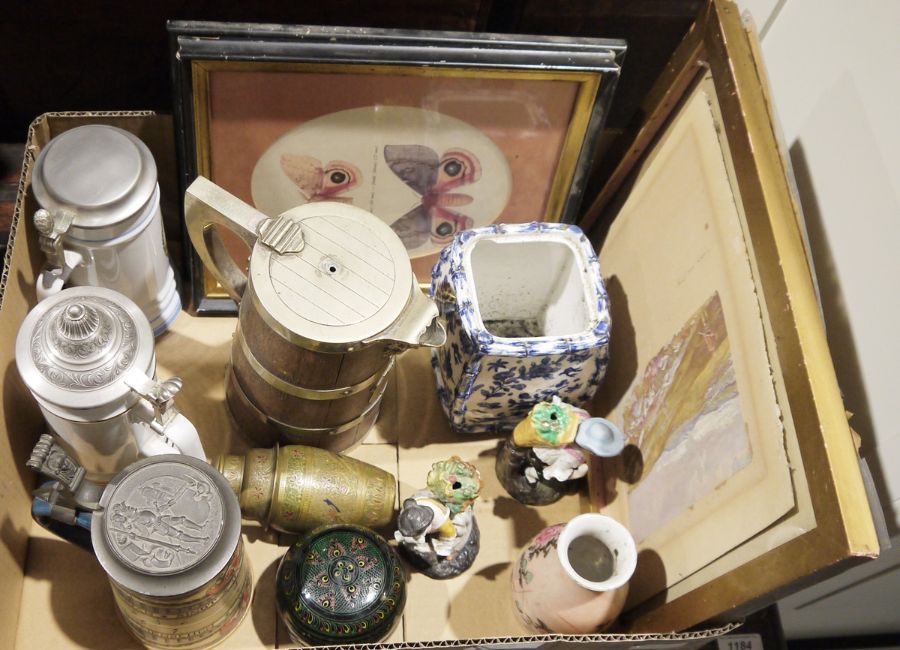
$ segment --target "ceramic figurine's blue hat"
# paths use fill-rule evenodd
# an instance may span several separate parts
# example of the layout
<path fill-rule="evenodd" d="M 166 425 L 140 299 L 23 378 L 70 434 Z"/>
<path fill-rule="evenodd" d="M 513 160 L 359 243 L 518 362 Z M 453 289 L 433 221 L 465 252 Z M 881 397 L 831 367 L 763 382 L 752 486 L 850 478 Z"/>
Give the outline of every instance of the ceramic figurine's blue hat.
<path fill-rule="evenodd" d="M 603 418 L 593 417 L 585 420 L 580 423 L 575 439 L 577 445 L 600 457 L 610 457 L 618 455 L 623 449 L 626 443 L 625 434 L 611 422 Z"/>

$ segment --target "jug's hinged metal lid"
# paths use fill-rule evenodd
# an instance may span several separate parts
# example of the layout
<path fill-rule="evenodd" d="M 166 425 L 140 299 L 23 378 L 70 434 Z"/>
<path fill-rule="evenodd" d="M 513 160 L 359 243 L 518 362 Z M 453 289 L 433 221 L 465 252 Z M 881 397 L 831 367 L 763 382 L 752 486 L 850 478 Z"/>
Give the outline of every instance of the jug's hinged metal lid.
<path fill-rule="evenodd" d="M 416 342 L 437 315 L 437 308 L 422 310 L 414 294 L 418 291 L 405 246 L 388 225 L 366 211 L 353 206 L 333 202 L 306 204 L 260 223 L 250 265 L 250 297 L 262 317 L 286 338 L 309 347 L 343 346 L 343 351 L 351 351 L 357 345 L 381 338 L 396 338 Z M 407 328 L 410 332 L 397 332 L 397 327 Z"/>
<path fill-rule="evenodd" d="M 65 132 L 52 139 L 41 152 L 35 164 L 32 180 L 32 187 L 37 202 L 50 213 L 49 225 L 45 216 L 41 219 L 48 231 L 55 230 L 53 223 L 68 213 L 74 216 L 65 224 L 64 233 L 70 225 L 77 229 L 94 229 L 108 227 L 134 216 L 150 199 L 156 189 L 157 177 L 156 164 L 148 147 L 137 136 L 118 128 L 105 125 L 86 125 Z"/>
<path fill-rule="evenodd" d="M 149 323 L 136 304 L 114 291 L 96 287 L 73 287 L 43 300 L 27 315 L 20 328 L 16 343 L 16 358 L 19 371 L 25 383 L 38 399 L 65 409 L 84 410 L 134 401 L 149 390 L 145 384 L 155 372 L 154 339 Z"/>

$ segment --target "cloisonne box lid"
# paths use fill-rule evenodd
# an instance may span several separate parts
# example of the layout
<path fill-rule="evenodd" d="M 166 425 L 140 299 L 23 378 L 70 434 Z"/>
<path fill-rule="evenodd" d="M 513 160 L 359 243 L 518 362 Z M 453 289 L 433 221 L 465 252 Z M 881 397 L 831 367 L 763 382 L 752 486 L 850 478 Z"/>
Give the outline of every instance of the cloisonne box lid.
<path fill-rule="evenodd" d="M 277 599 L 280 614 L 294 639 L 313 645 L 322 645 L 378 642 L 388 635 L 398 621 L 406 600 L 406 577 L 398 556 L 377 533 L 364 527 L 342 524 L 319 528 L 292 546 L 279 565 L 276 580 Z"/>
<path fill-rule="evenodd" d="M 582 224 L 600 246 L 613 241 L 603 235 L 631 194 L 628 190 L 652 156 L 653 146 L 675 122 L 676 112 L 705 92 L 712 121 L 705 117 L 697 125 L 719 124 L 713 132 L 739 221 L 758 301 L 760 333 L 770 371 L 768 381 L 779 409 L 785 451 L 792 463 L 788 509 L 752 537 L 628 610 L 624 623 L 629 634 L 576 637 L 531 637 L 472 634 L 446 634 L 447 597 L 419 603 L 410 598 L 405 611 L 438 612 L 438 618 L 418 622 L 435 628 L 414 641 L 417 647 L 566 642 L 624 647 L 697 646 L 731 628 L 669 634 L 739 609 L 750 612 L 789 591 L 796 582 L 839 568 L 845 560 L 878 554 L 878 543 L 854 447 L 826 343 L 810 270 L 803 251 L 802 225 L 789 179 L 789 166 L 779 150 L 764 73 L 735 5 L 723 0 L 709 2 L 644 102 L 644 119 L 609 161 L 600 154 L 601 165 L 610 167 L 609 179 Z M 129 641 L 116 623 L 109 588 L 100 569 L 91 570 L 79 549 L 41 536 L 31 528 L 29 489 L 23 463 L 41 428 L 41 418 L 22 383 L 8 373 L 2 381 L 0 472 L 11 479 L 3 488 L 4 545 L 0 545 L 0 580 L 13 605 L 0 610 L 0 645 L 63 647 L 98 643 L 96 629 L 103 625 L 108 648 Z M 30 289 L 42 261 L 37 243 L 22 217 L 36 208 L 28 188 L 34 155 L 27 159 L 8 256 L 0 324 L 0 363 L 11 366 L 13 335 L 35 299 Z M 113 123 L 137 134 L 151 145 L 160 168 L 160 182 L 172 186 L 171 121 L 146 114 L 80 114 L 44 117 L 36 123 L 29 142 L 32 153 L 60 131 L 86 122 Z M 209 318 L 202 323 L 209 349 L 196 344 L 184 314 L 162 344 L 160 355 L 174 350 L 197 365 L 198 375 L 212 370 L 201 365 L 227 349 L 234 322 Z M 255 615 L 244 623 L 224 647 L 272 647 L 275 641 Z M 266 572 L 286 549 L 259 539 L 246 544 L 259 581 L 274 577 Z M 642 333 L 648 323 L 638 318 L 639 293 L 628 293 L 626 302 L 631 320 L 619 319 L 612 336 L 611 359 L 617 359 L 616 336 L 630 328 Z M 478 591 L 462 591 L 484 609 L 497 579 L 490 571 L 478 577 Z M 225 421 L 215 419 L 200 386 L 220 390 L 197 381 L 198 400 L 190 405 L 204 413 L 209 430 L 227 429 Z M 608 282 L 614 317 L 625 290 L 619 279 Z M 444 416 L 415 411 L 404 416 L 421 428 Z M 684 187 L 676 186 L 664 213 L 674 219 Z M 424 381 L 430 371 L 426 365 L 406 367 L 410 377 Z M 604 482 L 595 480 L 592 486 L 596 504 L 603 505 Z M 409 446 L 399 450 L 408 460 L 429 450 Z M 524 16 L 537 22 L 543 19 L 537 9 Z M 617 368 L 613 362 L 607 381 L 616 381 Z M 76 609 L 89 598 L 98 607 Z M 447 438 L 427 444 L 462 444 Z M 489 508 L 484 510 L 485 522 L 496 519 Z M 171 203 L 166 215 L 177 214 L 177 202 Z M 388 647 L 410 646 L 396 638 Z M 712 528 L 706 539 L 715 538 L 721 528 Z M 473 601 L 458 597 L 457 606 Z M 414 351 L 400 360 L 418 358 Z"/>

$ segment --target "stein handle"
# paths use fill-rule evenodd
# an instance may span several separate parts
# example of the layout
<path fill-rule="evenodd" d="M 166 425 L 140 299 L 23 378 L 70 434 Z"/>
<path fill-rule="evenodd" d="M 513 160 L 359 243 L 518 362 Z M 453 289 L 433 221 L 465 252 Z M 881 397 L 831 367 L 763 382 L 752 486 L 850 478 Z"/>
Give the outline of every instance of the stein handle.
<path fill-rule="evenodd" d="M 58 506 L 38 496 L 34 496 L 32 504 L 32 518 L 43 528 L 64 540 L 72 543 L 88 551 L 93 552 L 90 529 L 92 513 Z"/>
<path fill-rule="evenodd" d="M 52 533 L 89 551 L 93 551 L 90 537 L 91 513 L 97 509 L 103 489 L 101 485 L 85 480 L 85 470 L 48 434 L 43 434 L 35 445 L 27 462 L 26 467 L 54 480 L 45 483 L 33 493 L 32 516 L 37 523 Z"/>
<path fill-rule="evenodd" d="M 203 447 L 196 427 L 183 414 L 179 413 L 167 425 L 164 432 L 167 438 L 173 442 L 182 454 L 206 461 L 207 457 Z"/>
<path fill-rule="evenodd" d="M 36 293 L 39 301 L 57 293 L 61 290 L 74 268 L 85 261 L 79 252 L 65 249 L 64 238 L 76 216 L 74 212 L 62 209 L 52 212 L 42 208 L 36 211 L 33 218 L 33 222 L 37 231 L 40 248 L 45 254 L 47 260 L 37 279 Z"/>
<path fill-rule="evenodd" d="M 36 293 L 38 302 L 61 291 L 72 272 L 78 265 L 82 264 L 84 260 L 81 254 L 75 251 L 63 250 L 63 263 L 61 267 L 50 263 L 45 264 L 38 276 L 36 283 Z"/>
<path fill-rule="evenodd" d="M 206 456 L 196 428 L 178 409 L 174 402 L 174 397 L 183 384 L 177 376 L 160 383 L 137 370 L 133 370 L 125 376 L 124 381 L 141 399 L 132 412 L 132 419 L 135 423 L 144 425 L 133 431 L 140 452 L 144 457 L 173 453 L 188 455 L 206 461 Z"/>
<path fill-rule="evenodd" d="M 247 274 L 235 262 L 226 249 L 215 226 L 222 226 L 232 231 L 252 250 L 257 240 L 259 227 L 268 217 L 204 177 L 198 176 L 187 189 L 185 195 L 185 218 L 189 237 L 204 265 L 232 298 L 239 303 L 247 284 Z"/>
<path fill-rule="evenodd" d="M 135 433 L 135 438 L 140 454 L 145 457 L 167 454 L 181 454 L 194 457 L 205 461 L 206 457 L 197 431 L 193 424 L 181 413 L 177 413 L 167 424 L 164 429 L 157 427 L 154 421 L 142 421 L 138 423 L 142 425 Z"/>

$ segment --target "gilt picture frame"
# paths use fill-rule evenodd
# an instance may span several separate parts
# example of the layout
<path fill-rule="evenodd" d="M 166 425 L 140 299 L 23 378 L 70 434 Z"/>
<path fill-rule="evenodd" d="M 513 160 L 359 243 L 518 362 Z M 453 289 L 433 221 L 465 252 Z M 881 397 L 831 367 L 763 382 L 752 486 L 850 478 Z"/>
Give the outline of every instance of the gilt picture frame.
<path fill-rule="evenodd" d="M 600 39 L 176 21 L 169 24 L 182 191 L 201 174 L 263 212 L 274 215 L 309 201 L 342 201 L 367 209 L 390 225 L 406 245 L 416 277 L 426 285 L 439 252 L 460 230 L 497 222 L 576 221 L 594 150 L 615 88 L 626 47 L 624 41 Z M 195 313 L 234 313 L 236 307 L 189 250 L 192 307 Z M 232 242 L 223 234 L 236 260 L 247 255 L 237 240 Z"/>

